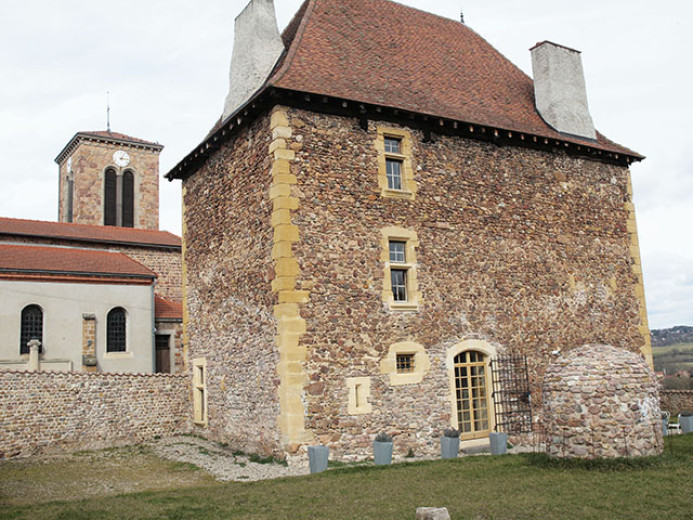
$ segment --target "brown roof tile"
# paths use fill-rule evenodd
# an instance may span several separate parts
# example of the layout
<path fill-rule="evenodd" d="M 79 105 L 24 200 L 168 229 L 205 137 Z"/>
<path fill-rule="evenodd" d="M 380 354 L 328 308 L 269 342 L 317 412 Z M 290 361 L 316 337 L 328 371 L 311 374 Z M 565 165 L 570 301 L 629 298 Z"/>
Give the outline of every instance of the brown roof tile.
<path fill-rule="evenodd" d="M 310 0 L 300 9 L 305 12 L 300 22 L 295 18 L 285 32 L 285 37 L 292 42 L 283 61 L 268 81 L 268 85 L 303 92 L 323 95 L 394 108 L 486 126 L 579 143 L 613 152 L 636 156 L 635 152 L 614 143 L 599 134 L 597 143 L 559 133 L 546 124 L 535 109 L 533 81 L 473 30 L 462 23 L 386 0 Z"/>
<path fill-rule="evenodd" d="M 182 320 L 183 316 L 183 308 L 181 303 L 155 295 L 155 319 L 167 319 Z"/>
<path fill-rule="evenodd" d="M 170 247 L 181 248 L 181 238 L 169 232 L 108 226 L 16 219 L 0 217 L 0 235 L 6 235 L 70 240 L 84 242 Z"/>
<path fill-rule="evenodd" d="M 145 278 L 150 281 L 157 277 L 154 272 L 136 261 L 121 253 L 94 250 L 18 245 L 0 244 L 0 273 L 52 274 L 59 275 L 85 276 L 89 277 L 98 276 L 117 276 L 122 277 Z"/>

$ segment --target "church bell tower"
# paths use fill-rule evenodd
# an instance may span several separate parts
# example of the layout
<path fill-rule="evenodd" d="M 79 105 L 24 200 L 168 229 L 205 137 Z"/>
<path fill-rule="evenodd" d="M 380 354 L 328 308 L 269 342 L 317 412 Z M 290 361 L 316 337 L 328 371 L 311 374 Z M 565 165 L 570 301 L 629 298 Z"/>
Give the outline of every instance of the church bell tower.
<path fill-rule="evenodd" d="M 59 167 L 59 222 L 127 227 L 155 230 L 159 229 L 159 155 L 164 146 L 157 143 L 146 141 L 115 132 L 99 131 L 95 132 L 78 132 L 63 149 L 55 160 Z"/>

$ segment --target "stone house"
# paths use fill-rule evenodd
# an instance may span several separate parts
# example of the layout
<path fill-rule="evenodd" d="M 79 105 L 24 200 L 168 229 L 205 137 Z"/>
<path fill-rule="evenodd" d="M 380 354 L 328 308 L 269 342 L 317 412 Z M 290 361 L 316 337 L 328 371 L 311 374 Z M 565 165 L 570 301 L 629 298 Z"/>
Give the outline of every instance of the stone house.
<path fill-rule="evenodd" d="M 158 230 L 158 156 L 163 146 L 118 133 L 108 132 L 78 132 L 56 158 L 60 174 L 59 222 L 0 218 L 0 369 L 139 373 L 182 372 L 184 368 L 182 337 L 181 240 L 176 235 Z M 27 343 L 32 337 L 40 340 L 36 359 L 32 359 Z"/>
<path fill-rule="evenodd" d="M 509 405 L 496 402 L 491 362 L 511 354 L 526 361 L 526 376 L 533 406 L 541 402 L 542 375 L 555 354 L 586 344 L 606 344 L 640 353 L 652 364 L 629 169 L 629 165 L 644 158 L 595 131 L 589 112 L 579 52 L 546 41 L 532 48 L 534 79 L 527 76 L 466 25 L 385 0 L 306 0 L 281 36 L 277 29 L 272 0 L 252 0 L 236 20 L 230 91 L 222 118 L 203 142 L 166 175 L 182 181 L 184 213 L 184 293 L 186 346 L 193 372 L 195 420 L 200 433 L 256 452 L 295 453 L 307 444 L 328 444 L 335 455 L 365 455 L 376 432 L 395 434 L 395 451 L 433 454 L 438 450 L 437 438 L 446 427 L 459 428 L 464 445 L 486 438 L 500 424 Z M 541 429 L 543 420 L 536 405 L 530 428 Z"/>

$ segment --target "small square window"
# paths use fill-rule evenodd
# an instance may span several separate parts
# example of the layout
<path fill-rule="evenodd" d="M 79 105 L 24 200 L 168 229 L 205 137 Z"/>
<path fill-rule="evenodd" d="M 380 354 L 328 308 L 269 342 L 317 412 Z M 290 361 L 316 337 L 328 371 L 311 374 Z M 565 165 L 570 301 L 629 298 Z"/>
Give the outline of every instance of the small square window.
<path fill-rule="evenodd" d="M 405 250 L 406 242 L 394 241 L 389 241 L 389 250 L 390 262 L 397 263 L 405 263 L 406 259 Z"/>
<path fill-rule="evenodd" d="M 391 269 L 391 284 L 394 302 L 407 302 L 407 270 L 403 269 Z"/>
<path fill-rule="evenodd" d="M 396 369 L 397 373 L 410 373 L 414 371 L 415 367 L 415 354 L 411 353 L 404 354 L 396 354 Z"/>
<path fill-rule="evenodd" d="M 389 137 L 384 137 L 384 148 L 386 153 L 390 153 L 401 154 L 401 139 L 397 138 Z"/>
<path fill-rule="evenodd" d="M 402 190 L 402 161 L 388 158 L 386 160 L 386 173 L 388 185 L 388 188 L 392 190 Z"/>

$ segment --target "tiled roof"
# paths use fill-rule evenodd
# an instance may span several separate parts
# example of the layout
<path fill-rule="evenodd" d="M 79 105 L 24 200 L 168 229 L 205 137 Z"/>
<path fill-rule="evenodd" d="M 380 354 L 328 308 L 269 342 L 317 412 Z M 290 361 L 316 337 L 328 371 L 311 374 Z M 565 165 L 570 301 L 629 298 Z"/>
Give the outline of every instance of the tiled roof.
<path fill-rule="evenodd" d="M 284 32 L 284 40 L 291 43 L 285 57 L 268 81 L 268 85 L 291 90 L 340 98 L 496 128 L 578 143 L 613 152 L 639 157 L 636 153 L 610 141 L 599 133 L 597 143 L 559 133 L 544 122 L 535 109 L 533 81 L 467 25 L 386 0 L 307 0 Z"/>
<path fill-rule="evenodd" d="M 167 319 L 182 320 L 183 316 L 183 308 L 181 303 L 155 295 L 155 319 Z"/>
<path fill-rule="evenodd" d="M 164 176 L 170 180 L 187 176 L 232 134 L 231 130 L 266 100 L 277 94 L 298 92 L 323 97 L 323 101 L 345 101 L 376 108 L 376 114 L 383 110 L 398 111 L 453 124 L 453 128 L 469 124 L 471 138 L 488 128 L 503 132 L 508 139 L 520 137 L 518 144 L 550 147 L 571 144 L 571 151 L 589 156 L 621 161 L 622 165 L 645 157 L 611 141 L 598 132 L 596 142 L 556 131 L 541 118 L 535 107 L 533 80 L 507 59 L 467 25 L 387 0 L 306 0 L 281 35 L 287 50 L 261 89 L 238 111 L 239 116 L 217 121 L 205 140 Z M 280 98 L 290 104 L 299 97 Z"/>
<path fill-rule="evenodd" d="M 131 228 L 42 221 L 6 218 L 0 217 L 0 236 L 6 235 L 60 239 L 83 242 L 171 247 L 181 248 L 181 238 L 169 232 Z"/>
<path fill-rule="evenodd" d="M 61 164 L 81 140 L 95 140 L 112 143 L 118 143 L 131 146 L 160 150 L 164 148 L 161 144 L 154 142 L 141 139 L 117 132 L 105 131 L 85 131 L 81 132 L 77 132 L 56 157 L 54 162 Z"/>
<path fill-rule="evenodd" d="M 113 276 L 146 279 L 150 282 L 157 277 L 155 273 L 136 261 L 121 253 L 95 250 L 20 245 L 0 244 L 0 274 L 22 274 L 61 275 L 96 277 L 106 277 Z"/>
<path fill-rule="evenodd" d="M 106 131 L 88 131 L 86 132 L 78 132 L 77 136 L 78 135 L 89 136 L 112 140 L 125 141 L 134 143 L 138 144 L 142 144 L 158 146 L 163 146 L 158 143 L 141 139 L 124 134 L 116 132 Z"/>

